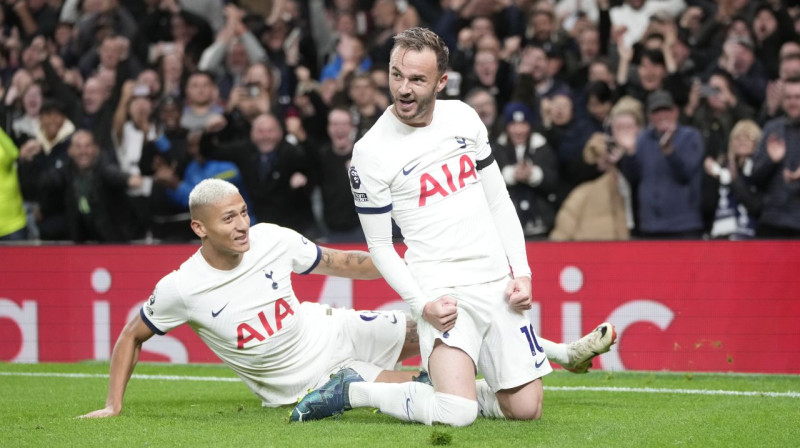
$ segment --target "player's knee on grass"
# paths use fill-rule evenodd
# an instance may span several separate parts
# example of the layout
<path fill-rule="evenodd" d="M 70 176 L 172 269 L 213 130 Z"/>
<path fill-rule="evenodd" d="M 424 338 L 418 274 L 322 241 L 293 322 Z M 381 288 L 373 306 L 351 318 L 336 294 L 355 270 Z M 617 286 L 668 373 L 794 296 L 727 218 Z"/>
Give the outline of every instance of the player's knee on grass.
<path fill-rule="evenodd" d="M 477 401 L 472 400 L 454 395 L 436 392 L 434 400 L 433 421 L 451 426 L 458 427 L 469 426 L 474 422 L 478 414 L 478 405 Z"/>
<path fill-rule="evenodd" d="M 503 390 L 498 392 L 497 396 L 502 412 L 507 419 L 520 420 L 539 420 L 542 415 L 542 401 L 543 393 L 541 381 L 537 380 L 512 390 Z"/>
<path fill-rule="evenodd" d="M 536 404 L 532 403 L 520 406 L 516 406 L 512 409 L 503 411 L 507 419 L 514 420 L 539 420 L 542 415 L 542 409 L 541 402 Z"/>

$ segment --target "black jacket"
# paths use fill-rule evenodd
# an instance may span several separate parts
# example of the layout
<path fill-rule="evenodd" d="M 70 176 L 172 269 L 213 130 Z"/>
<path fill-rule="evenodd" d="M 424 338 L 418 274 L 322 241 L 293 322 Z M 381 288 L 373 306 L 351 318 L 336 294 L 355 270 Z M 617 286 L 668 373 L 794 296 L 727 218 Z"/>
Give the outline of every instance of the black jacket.
<path fill-rule="evenodd" d="M 53 215 L 54 211 L 42 210 L 45 219 L 54 220 L 64 219 L 69 239 L 76 242 L 94 241 L 103 242 L 125 242 L 130 240 L 130 209 L 126 191 L 129 175 L 123 172 L 113 164 L 104 160 L 99 160 L 89 169 L 80 173 L 71 159 L 67 164 L 44 173 L 40 179 L 40 187 L 50 198 L 60 198 L 63 216 Z"/>

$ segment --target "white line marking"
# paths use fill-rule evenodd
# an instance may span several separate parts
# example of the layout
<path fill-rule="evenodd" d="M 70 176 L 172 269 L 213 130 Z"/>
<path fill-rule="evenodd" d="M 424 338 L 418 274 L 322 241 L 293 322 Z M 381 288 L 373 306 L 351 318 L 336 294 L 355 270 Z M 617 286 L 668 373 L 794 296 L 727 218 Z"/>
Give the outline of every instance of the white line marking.
<path fill-rule="evenodd" d="M 216 377 L 194 376 L 160 375 L 133 374 L 131 378 L 140 379 L 174 381 L 197 381 L 220 382 L 239 382 L 241 379 L 234 377 Z M 44 377 L 53 378 L 108 378 L 108 374 L 65 373 L 26 372 L 0 372 L 0 376 Z"/>
<path fill-rule="evenodd" d="M 682 389 L 639 388 L 621 387 L 600 387 L 578 386 L 545 386 L 543 389 L 553 391 L 575 391 L 598 392 L 618 392 L 641 393 L 679 394 L 698 395 L 716 395 L 739 396 L 761 396 L 772 397 L 795 398 L 800 398 L 800 392 L 790 392 L 746 391 L 722 390 Z"/>
<path fill-rule="evenodd" d="M 648 388 L 576 386 L 545 386 L 544 390 L 553 391 L 582 392 L 607 392 L 675 394 L 698 395 L 747 396 L 764 397 L 793 398 L 800 398 L 800 392 L 739 391 L 731 390 L 674 389 Z M 235 377 L 191 376 L 134 374 L 131 378 L 149 380 L 182 381 L 231 382 L 240 382 L 239 378 Z M 65 373 L 28 372 L 0 372 L 0 376 L 39 377 L 54 378 L 87 378 L 108 379 L 108 374 Z"/>

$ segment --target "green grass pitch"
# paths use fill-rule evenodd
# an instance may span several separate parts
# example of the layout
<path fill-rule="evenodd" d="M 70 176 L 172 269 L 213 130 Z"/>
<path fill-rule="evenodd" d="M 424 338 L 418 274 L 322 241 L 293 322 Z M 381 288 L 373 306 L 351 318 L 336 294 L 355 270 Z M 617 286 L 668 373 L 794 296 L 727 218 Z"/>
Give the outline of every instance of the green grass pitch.
<path fill-rule="evenodd" d="M 140 364 L 128 387 L 122 416 L 98 421 L 74 418 L 103 406 L 106 394 L 108 365 L 101 363 L 23 365 L 0 363 L 0 447 L 174 447 L 345 447 L 350 448 L 431 446 L 436 443 L 457 447 L 515 447 L 656 446 L 731 447 L 800 446 L 800 376 L 629 372 L 592 372 L 583 376 L 557 371 L 545 378 L 544 418 L 534 423 L 481 419 L 468 428 L 430 427 L 398 421 L 366 409 L 347 412 L 340 419 L 298 424 L 288 423 L 289 408 L 262 408 L 258 399 L 222 365 L 192 365 Z M 215 377 L 229 380 L 201 381 L 185 377 Z"/>

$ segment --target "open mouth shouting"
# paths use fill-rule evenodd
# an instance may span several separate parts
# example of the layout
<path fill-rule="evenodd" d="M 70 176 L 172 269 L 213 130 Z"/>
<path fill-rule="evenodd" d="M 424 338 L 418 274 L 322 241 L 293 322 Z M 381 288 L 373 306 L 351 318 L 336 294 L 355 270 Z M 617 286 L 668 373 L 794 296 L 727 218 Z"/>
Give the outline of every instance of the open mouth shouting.
<path fill-rule="evenodd" d="M 411 97 L 406 98 L 398 98 L 396 104 L 399 110 L 402 114 L 407 115 L 411 113 L 414 108 L 416 101 Z"/>

